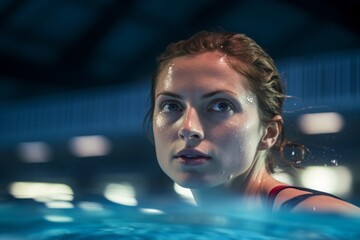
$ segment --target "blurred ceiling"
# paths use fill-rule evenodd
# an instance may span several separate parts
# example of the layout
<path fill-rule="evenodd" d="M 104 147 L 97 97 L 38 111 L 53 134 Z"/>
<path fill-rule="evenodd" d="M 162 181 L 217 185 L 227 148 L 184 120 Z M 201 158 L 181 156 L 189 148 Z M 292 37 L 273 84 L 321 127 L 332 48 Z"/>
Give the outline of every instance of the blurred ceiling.
<path fill-rule="evenodd" d="M 165 47 L 169 42 L 188 37 L 197 31 L 222 29 L 232 31 L 242 32 L 253 38 L 276 59 L 332 51 L 358 49 L 360 45 L 360 2 L 355 0 L 320 0 L 316 1 L 304 0 L 199 0 L 195 1 L 141 0 L 123 0 L 1 0 L 0 5 L 0 101 L 9 101 L 28 98 L 33 96 L 51 94 L 77 89 L 92 88 L 108 85 L 129 83 L 149 80 L 154 66 L 154 59 Z"/>

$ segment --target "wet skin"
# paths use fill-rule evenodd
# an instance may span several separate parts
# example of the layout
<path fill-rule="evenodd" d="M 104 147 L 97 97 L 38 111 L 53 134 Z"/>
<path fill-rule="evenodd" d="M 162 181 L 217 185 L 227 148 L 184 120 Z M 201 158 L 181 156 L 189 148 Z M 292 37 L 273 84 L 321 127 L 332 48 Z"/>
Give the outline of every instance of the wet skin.
<path fill-rule="evenodd" d="M 265 167 L 265 160 L 267 152 L 274 144 L 280 132 L 282 119 L 280 115 L 276 115 L 266 126 L 261 124 L 256 96 L 246 88 L 246 78 L 232 69 L 228 66 L 226 56 L 218 52 L 211 52 L 198 55 L 175 58 L 165 67 L 159 75 L 155 91 L 155 106 L 153 118 L 153 130 L 158 161 L 161 168 L 174 181 L 184 187 L 190 188 L 198 206 L 208 208 L 212 203 L 230 206 L 222 201 L 217 201 L 220 195 L 226 197 L 240 196 L 245 197 L 241 203 L 236 202 L 231 208 L 252 209 L 267 208 L 267 195 L 275 186 L 285 185 L 272 177 Z M 340 214 L 359 217 L 360 212 L 359 208 L 342 200 L 326 196 L 314 196 L 297 205 L 293 212 L 313 211 Z M 289 189 L 280 193 L 275 202 L 275 211 L 283 202 L 307 192 L 294 189 Z"/>
<path fill-rule="evenodd" d="M 259 148 L 259 143 L 264 131 L 260 122 L 258 108 L 255 95 L 246 89 L 246 78 L 233 70 L 227 63 L 226 56 L 218 52 L 213 52 L 181 57 L 173 59 L 159 75 L 155 93 L 155 106 L 153 118 L 153 130 L 155 141 L 157 158 L 160 166 L 166 174 L 181 186 L 194 189 L 214 187 L 225 183 L 235 177 L 248 174 L 253 164 L 255 156 Z"/>

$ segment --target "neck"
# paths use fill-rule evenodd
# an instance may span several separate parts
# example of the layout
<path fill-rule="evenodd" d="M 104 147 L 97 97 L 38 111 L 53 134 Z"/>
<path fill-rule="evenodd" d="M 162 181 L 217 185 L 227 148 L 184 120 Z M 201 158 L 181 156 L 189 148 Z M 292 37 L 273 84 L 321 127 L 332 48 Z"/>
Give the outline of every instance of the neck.
<path fill-rule="evenodd" d="M 242 208 L 251 209 L 263 207 L 265 203 L 267 195 L 273 185 L 274 180 L 266 170 L 264 161 L 265 153 L 263 152 L 258 152 L 257 158 L 247 172 L 236 177 L 221 185 L 215 187 L 204 189 L 191 189 L 192 193 L 198 206 L 206 208 L 217 206 L 220 207 L 224 206 L 235 205 Z M 222 206 L 218 206 L 220 202 Z"/>

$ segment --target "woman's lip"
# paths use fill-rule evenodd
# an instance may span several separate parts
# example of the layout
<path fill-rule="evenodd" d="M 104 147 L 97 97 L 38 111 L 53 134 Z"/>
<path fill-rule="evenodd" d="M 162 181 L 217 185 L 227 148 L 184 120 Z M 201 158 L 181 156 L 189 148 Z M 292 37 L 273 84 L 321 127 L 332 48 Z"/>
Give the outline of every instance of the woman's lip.
<path fill-rule="evenodd" d="M 181 164 L 188 166 L 198 166 L 204 164 L 210 160 L 210 157 L 204 157 L 200 156 L 196 157 L 190 157 L 180 156 L 175 158 L 180 161 Z"/>
<path fill-rule="evenodd" d="M 180 151 L 175 155 L 175 158 L 195 159 L 198 158 L 210 159 L 211 157 L 208 155 L 202 152 L 195 149 L 184 149 Z"/>
<path fill-rule="evenodd" d="M 194 149 L 184 149 L 180 151 L 173 157 L 176 159 L 183 165 L 186 166 L 192 166 L 190 167 L 202 165 L 208 162 L 211 158 L 210 156 L 198 150 Z"/>

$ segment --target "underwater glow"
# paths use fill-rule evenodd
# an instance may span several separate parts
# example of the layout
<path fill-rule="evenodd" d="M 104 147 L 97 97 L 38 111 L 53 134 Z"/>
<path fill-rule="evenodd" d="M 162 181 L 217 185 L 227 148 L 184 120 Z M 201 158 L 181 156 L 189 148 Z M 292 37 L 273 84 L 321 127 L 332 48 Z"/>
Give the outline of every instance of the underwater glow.
<path fill-rule="evenodd" d="M 10 185 L 10 194 L 17 198 L 23 199 L 27 199 L 27 198 L 36 200 L 42 202 L 46 202 L 56 200 L 66 200 L 71 201 L 73 198 L 73 192 L 71 188 L 67 184 L 53 183 L 29 182 L 15 182 Z"/>
<path fill-rule="evenodd" d="M 104 156 L 109 154 L 111 150 L 111 144 L 109 140 L 105 137 L 100 135 L 95 135 L 91 136 L 82 136 L 74 137 L 70 140 L 69 145 L 71 151 L 75 156 L 82 157 L 87 157 Z"/>
<path fill-rule="evenodd" d="M 311 113 L 300 116 L 299 121 L 299 126 L 302 132 L 306 134 L 318 134 L 335 133 L 340 132 L 343 128 L 344 124 L 344 120 L 341 114 L 333 112 L 329 112 L 327 113 Z"/>
<path fill-rule="evenodd" d="M 51 154 L 51 150 L 50 145 L 44 142 L 23 142 L 18 145 L 18 152 L 20 157 L 22 161 L 29 163 L 37 163 L 48 162 L 50 158 Z"/>
<path fill-rule="evenodd" d="M 300 176 L 301 181 L 304 187 L 310 188 L 340 196 L 344 196 L 348 195 L 351 191 L 352 185 L 352 177 L 351 173 L 348 168 L 341 166 L 329 166 L 325 167 L 317 166 L 312 166 L 304 169 Z"/>
<path fill-rule="evenodd" d="M 109 200 L 110 201 L 120 204 L 128 206 L 137 206 L 138 203 L 136 198 L 135 189 L 132 184 L 125 182 L 123 183 L 109 183 L 106 187 L 104 193 L 105 198 Z"/>
<path fill-rule="evenodd" d="M 33 208 L 33 206 L 19 203 L 10 207 L 6 204 L 0 204 L 1 219 L 0 224 L 0 239 L 12 240 L 19 239 L 136 239 L 218 239 L 222 240 L 233 239 L 261 239 L 265 240 L 276 239 L 360 239 L 359 218 L 344 218 L 337 216 L 322 215 L 284 214 L 275 214 L 271 217 L 263 212 L 231 211 L 220 212 L 210 208 L 199 210 L 193 207 L 174 206 L 173 211 L 165 211 L 165 214 L 148 214 L 149 210 L 144 211 L 136 207 L 126 208 L 126 211 L 122 211 L 112 205 L 104 205 L 104 214 L 95 214 L 75 209 L 58 209 L 50 211 L 43 208 Z"/>

